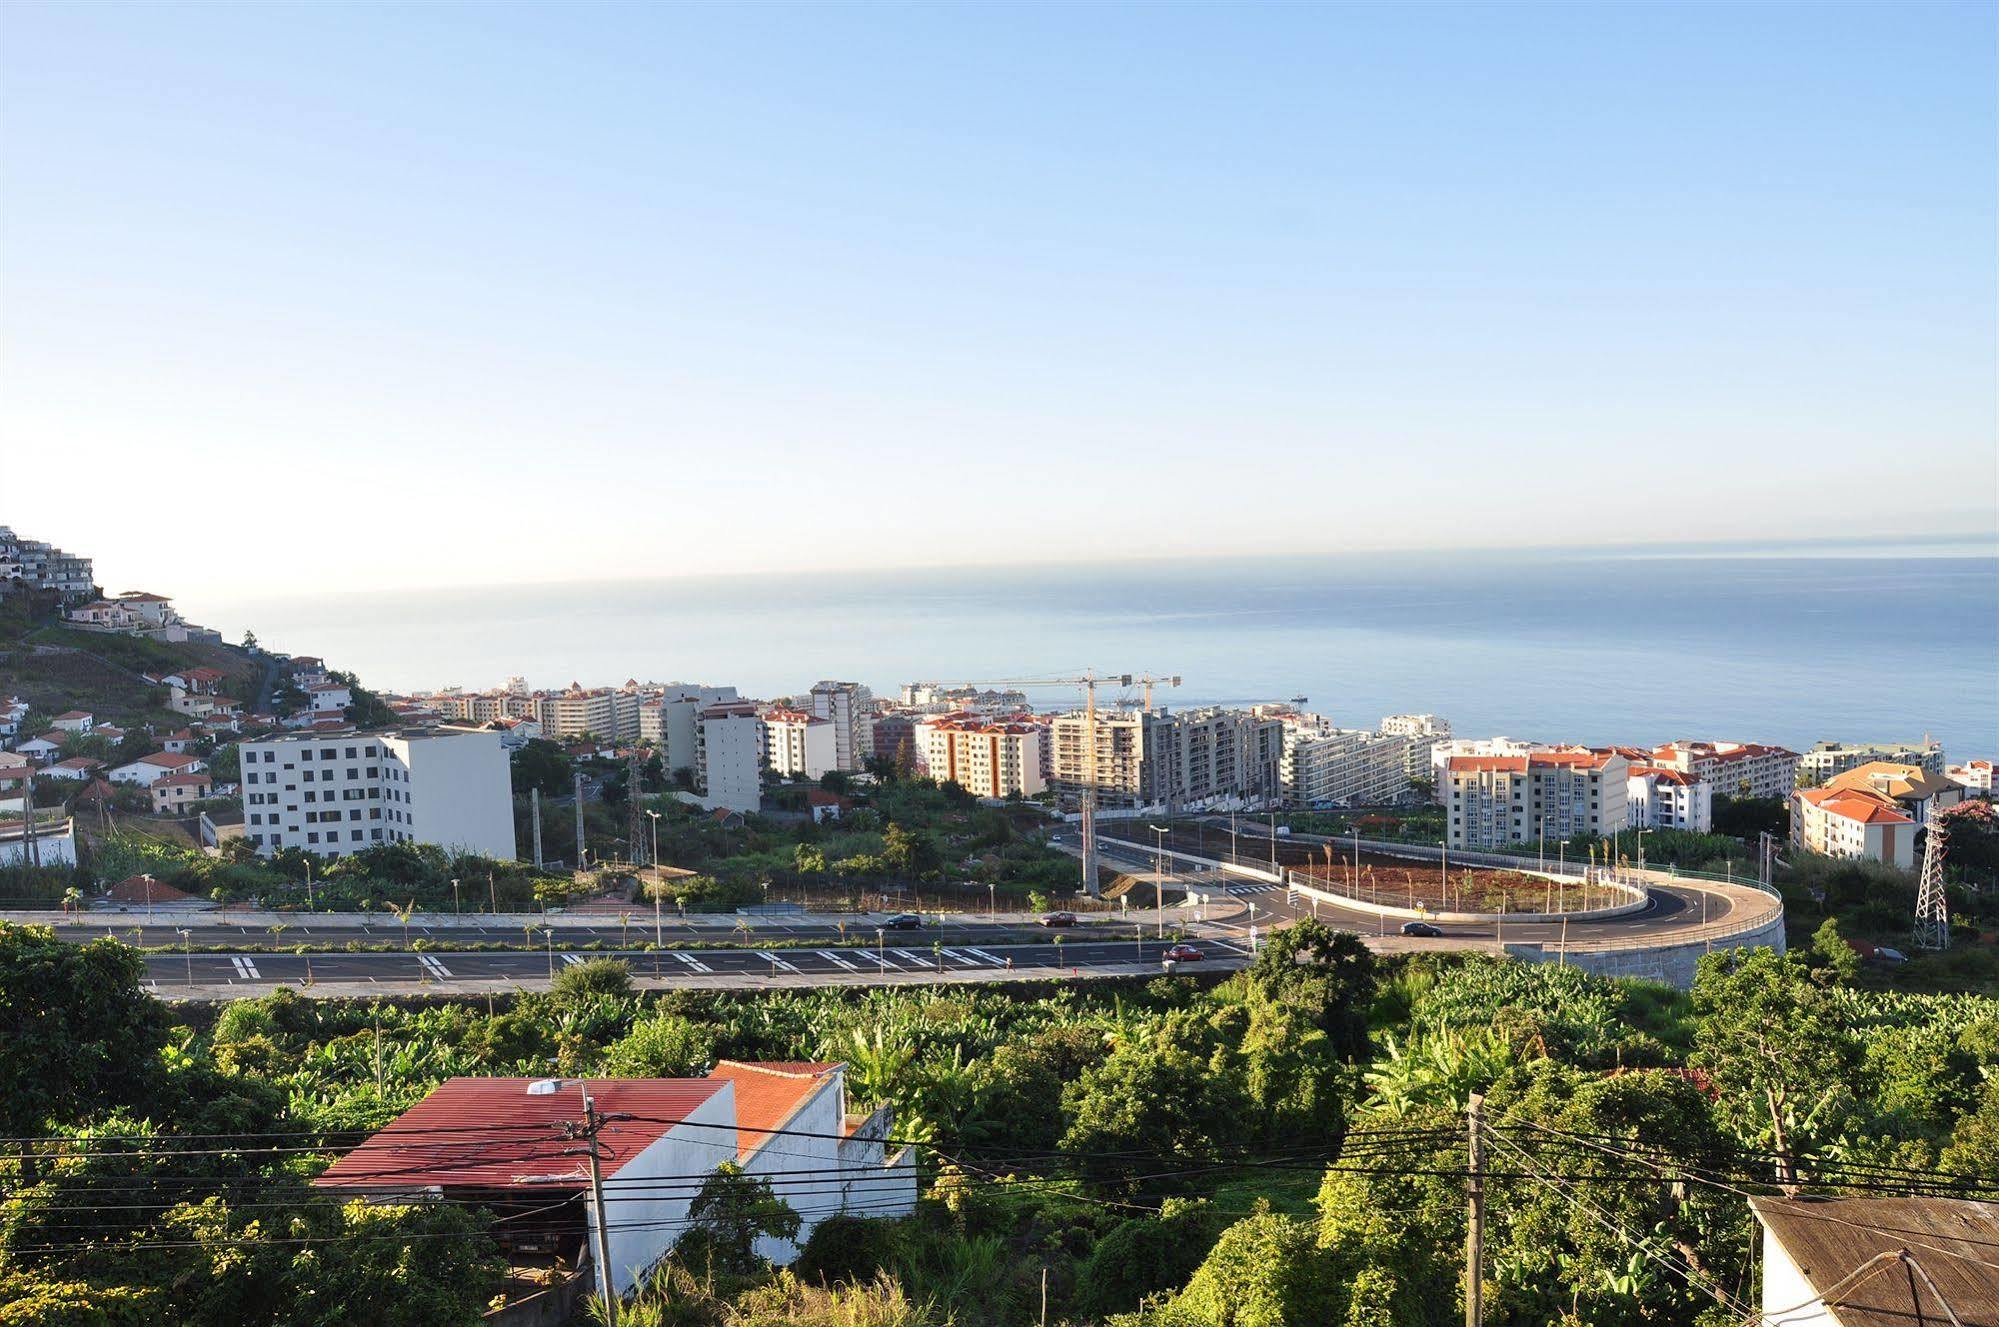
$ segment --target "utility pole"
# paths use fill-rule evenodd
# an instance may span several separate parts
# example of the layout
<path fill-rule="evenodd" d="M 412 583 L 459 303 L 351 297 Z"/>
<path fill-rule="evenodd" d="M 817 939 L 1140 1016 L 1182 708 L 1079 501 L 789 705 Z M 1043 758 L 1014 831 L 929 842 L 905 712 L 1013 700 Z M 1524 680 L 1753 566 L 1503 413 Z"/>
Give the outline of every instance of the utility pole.
<path fill-rule="evenodd" d="M 577 855 L 575 865 L 577 869 L 582 869 L 587 863 L 587 851 L 585 837 L 583 804 L 585 776 L 578 772 L 574 777 L 575 817 Z"/>
<path fill-rule="evenodd" d="M 641 771 L 638 750 L 635 746 L 628 754 L 626 792 L 628 808 L 628 857 L 633 864 L 641 864 L 645 857 L 644 812 L 640 795 Z"/>
<path fill-rule="evenodd" d="M 539 870 L 543 865 L 544 859 L 542 843 L 542 831 L 540 797 L 539 789 L 534 787 L 531 791 L 532 857 L 534 866 Z"/>
<path fill-rule="evenodd" d="M 1483 1182 L 1482 1093 L 1472 1093 L 1469 1098 L 1467 1110 L 1469 1173 L 1469 1218 L 1466 1252 L 1466 1327 L 1482 1327 L 1483 1237 L 1485 1202 Z"/>
<path fill-rule="evenodd" d="M 1098 872 L 1095 818 L 1098 780 L 1096 682 L 1093 671 L 1085 675 L 1084 782 L 1080 804 L 1080 822 L 1082 837 L 1082 861 L 1083 887 L 1085 896 L 1095 898 L 1098 894 Z"/>
<path fill-rule="evenodd" d="M 583 1099 L 585 1118 L 581 1127 L 571 1122 L 564 1125 L 568 1137 L 584 1139 L 584 1146 L 565 1150 L 561 1155 L 582 1155 L 587 1157 L 592 1196 L 598 1292 L 603 1305 L 606 1327 L 617 1327 L 619 1319 L 619 1300 L 612 1287 L 607 1218 L 597 1136 L 606 1124 L 634 1118 L 628 1113 L 599 1114 L 585 1087 Z"/>

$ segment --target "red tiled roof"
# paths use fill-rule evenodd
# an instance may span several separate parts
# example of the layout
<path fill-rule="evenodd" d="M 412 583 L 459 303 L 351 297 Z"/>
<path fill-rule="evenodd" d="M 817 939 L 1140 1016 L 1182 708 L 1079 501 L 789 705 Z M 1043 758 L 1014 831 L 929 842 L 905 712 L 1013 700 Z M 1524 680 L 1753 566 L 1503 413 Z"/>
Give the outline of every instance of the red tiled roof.
<path fill-rule="evenodd" d="M 587 1163 L 561 1135 L 561 1124 L 581 1121 L 585 1089 L 603 1113 L 627 1113 L 639 1118 L 606 1124 L 599 1138 L 605 1147 L 604 1174 L 610 1177 L 719 1091 L 721 1082 L 697 1079 L 641 1079 L 565 1080 L 555 1093 L 531 1096 L 526 1089 L 536 1078 L 452 1078 L 324 1172 L 314 1183 L 325 1187 L 508 1187 L 546 1184 L 575 1189 L 588 1184 Z"/>
<path fill-rule="evenodd" d="M 150 786 L 154 788 L 190 786 L 212 787 L 212 778 L 206 773 L 193 773 L 191 774 L 176 774 L 156 779 Z"/>
<path fill-rule="evenodd" d="M 706 1081 L 715 1082 L 726 1081 L 735 1083 L 739 1159 L 746 1159 L 772 1137 L 773 1132 L 782 1128 L 812 1096 L 832 1080 L 834 1072 L 843 1066 L 838 1062 L 741 1062 L 725 1060 L 718 1062 Z"/>
<path fill-rule="evenodd" d="M 1800 798 L 1834 815 L 1866 824 L 1914 824 L 1913 820 L 1899 811 L 1891 800 L 1861 791 L 1831 787 L 1823 787 L 1799 791 Z"/>
<path fill-rule="evenodd" d="M 1526 772 L 1527 758 L 1523 756 L 1452 756 L 1447 763 L 1447 769 L 1452 773 L 1463 772 L 1469 773 L 1484 772 Z"/>
<path fill-rule="evenodd" d="M 193 754 L 184 752 L 176 753 L 163 751 L 140 757 L 134 763 L 141 763 L 172 770 L 180 770 L 191 764 L 198 763 L 201 758 Z"/>
<path fill-rule="evenodd" d="M 197 896 L 160 881 L 142 876 L 133 876 L 117 883 L 106 890 L 106 897 L 115 902 L 168 904 L 195 900 Z"/>
<path fill-rule="evenodd" d="M 67 720 L 88 719 L 95 717 L 89 712 L 73 710 L 56 716 L 54 721 L 58 722 Z"/>

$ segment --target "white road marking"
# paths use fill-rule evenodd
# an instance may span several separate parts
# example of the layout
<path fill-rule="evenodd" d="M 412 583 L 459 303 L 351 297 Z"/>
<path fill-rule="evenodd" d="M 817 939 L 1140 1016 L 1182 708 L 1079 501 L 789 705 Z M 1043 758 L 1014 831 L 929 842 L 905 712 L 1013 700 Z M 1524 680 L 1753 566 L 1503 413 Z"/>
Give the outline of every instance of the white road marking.
<path fill-rule="evenodd" d="M 941 951 L 945 957 L 953 961 L 974 967 L 979 966 L 979 961 L 953 949 L 947 948 Z"/>
<path fill-rule="evenodd" d="M 247 957 L 239 956 L 232 956 L 232 963 L 234 964 L 237 975 L 249 979 L 260 979 L 260 974 L 254 962 Z"/>
<path fill-rule="evenodd" d="M 671 951 L 676 959 L 697 973 L 712 973 L 713 969 L 708 965 L 695 958 L 690 954 L 679 951 Z"/>
<path fill-rule="evenodd" d="M 563 963 L 570 965 L 580 965 L 585 961 L 582 957 L 575 953 L 571 952 L 565 952 L 559 955 Z"/>
<path fill-rule="evenodd" d="M 758 956 L 768 961 L 780 970 L 796 973 L 800 970 L 795 966 L 771 951 L 757 951 Z"/>
<path fill-rule="evenodd" d="M 981 949 L 966 947 L 964 952 L 996 966 L 1004 966 L 1006 961 Z"/>
<path fill-rule="evenodd" d="M 841 969 L 852 971 L 858 971 L 857 967 L 841 956 L 829 950 L 818 951 L 820 956 L 825 958 Z"/>
<path fill-rule="evenodd" d="M 419 962 L 429 974 L 448 979 L 453 976 L 449 969 L 438 959 L 433 956 L 425 954 L 419 956 Z"/>
<path fill-rule="evenodd" d="M 898 949 L 890 952 L 918 967 L 928 966 L 934 964 L 933 958 L 916 954 L 904 949 Z"/>
<path fill-rule="evenodd" d="M 901 970 L 900 965 L 889 960 L 886 956 L 886 951 L 878 950 L 874 951 L 866 951 L 868 956 L 877 962 L 881 970 Z"/>

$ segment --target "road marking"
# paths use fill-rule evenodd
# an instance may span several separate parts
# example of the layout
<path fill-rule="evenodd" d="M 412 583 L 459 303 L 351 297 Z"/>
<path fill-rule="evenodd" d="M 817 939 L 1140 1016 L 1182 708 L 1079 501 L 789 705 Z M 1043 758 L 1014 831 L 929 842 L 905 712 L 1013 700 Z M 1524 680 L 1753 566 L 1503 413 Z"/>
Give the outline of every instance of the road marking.
<path fill-rule="evenodd" d="M 580 965 L 585 961 L 582 957 L 575 953 L 571 952 L 565 952 L 559 955 L 563 963 L 574 966 Z"/>
<path fill-rule="evenodd" d="M 757 951 L 758 955 L 771 963 L 779 970 L 796 973 L 800 970 L 784 959 L 770 951 Z"/>
<path fill-rule="evenodd" d="M 697 973 L 712 973 L 714 969 L 687 953 L 678 951 L 672 951 L 675 958 Z"/>
<path fill-rule="evenodd" d="M 249 979 L 260 979 L 260 974 L 254 962 L 247 957 L 239 956 L 232 956 L 232 963 L 234 964 L 237 975 Z"/>
<path fill-rule="evenodd" d="M 970 966 L 979 966 L 978 960 L 969 957 L 953 949 L 947 948 L 941 951 L 947 959 Z"/>
<path fill-rule="evenodd" d="M 1004 966 L 1006 961 L 982 949 L 966 947 L 964 952 L 995 966 Z"/>
<path fill-rule="evenodd" d="M 921 967 L 934 963 L 934 959 L 916 954 L 904 949 L 898 949 L 891 952 L 916 966 Z"/>
<path fill-rule="evenodd" d="M 419 956 L 419 962 L 429 974 L 442 978 L 450 979 L 453 975 L 439 960 L 433 956 L 425 954 Z"/>
<path fill-rule="evenodd" d="M 825 958 L 841 969 L 857 972 L 858 968 L 843 957 L 829 950 L 817 951 L 821 957 Z"/>
<path fill-rule="evenodd" d="M 900 965 L 890 961 L 886 956 L 886 951 L 882 950 L 868 951 L 869 956 L 875 958 L 882 970 L 901 970 Z"/>

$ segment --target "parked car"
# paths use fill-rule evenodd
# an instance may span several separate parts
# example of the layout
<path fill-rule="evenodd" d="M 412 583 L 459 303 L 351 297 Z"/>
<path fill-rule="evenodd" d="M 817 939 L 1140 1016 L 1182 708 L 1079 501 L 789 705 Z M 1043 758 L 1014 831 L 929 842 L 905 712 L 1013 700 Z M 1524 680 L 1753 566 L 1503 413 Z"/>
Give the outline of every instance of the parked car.
<path fill-rule="evenodd" d="M 1205 959 L 1205 952 L 1198 947 L 1181 942 L 1164 951 L 1162 959 L 1178 962 L 1197 961 Z"/>
<path fill-rule="evenodd" d="M 1072 927 L 1079 924 L 1079 919 L 1076 914 L 1064 911 L 1058 911 L 1046 914 L 1040 920 L 1040 924 L 1049 928 Z"/>
<path fill-rule="evenodd" d="M 1907 954 L 1895 948 L 1884 946 L 1876 946 L 1873 951 L 1871 956 L 1875 961 L 1891 964 L 1904 964 L 1910 961 Z"/>
<path fill-rule="evenodd" d="M 1403 924 L 1400 929 L 1400 933 L 1405 936 L 1433 938 L 1443 937 L 1444 933 L 1440 928 L 1433 924 L 1420 921 L 1411 921 Z"/>
<path fill-rule="evenodd" d="M 923 920 L 919 914 L 905 912 L 891 915 L 881 923 L 881 930 L 913 930 L 923 927 Z"/>

